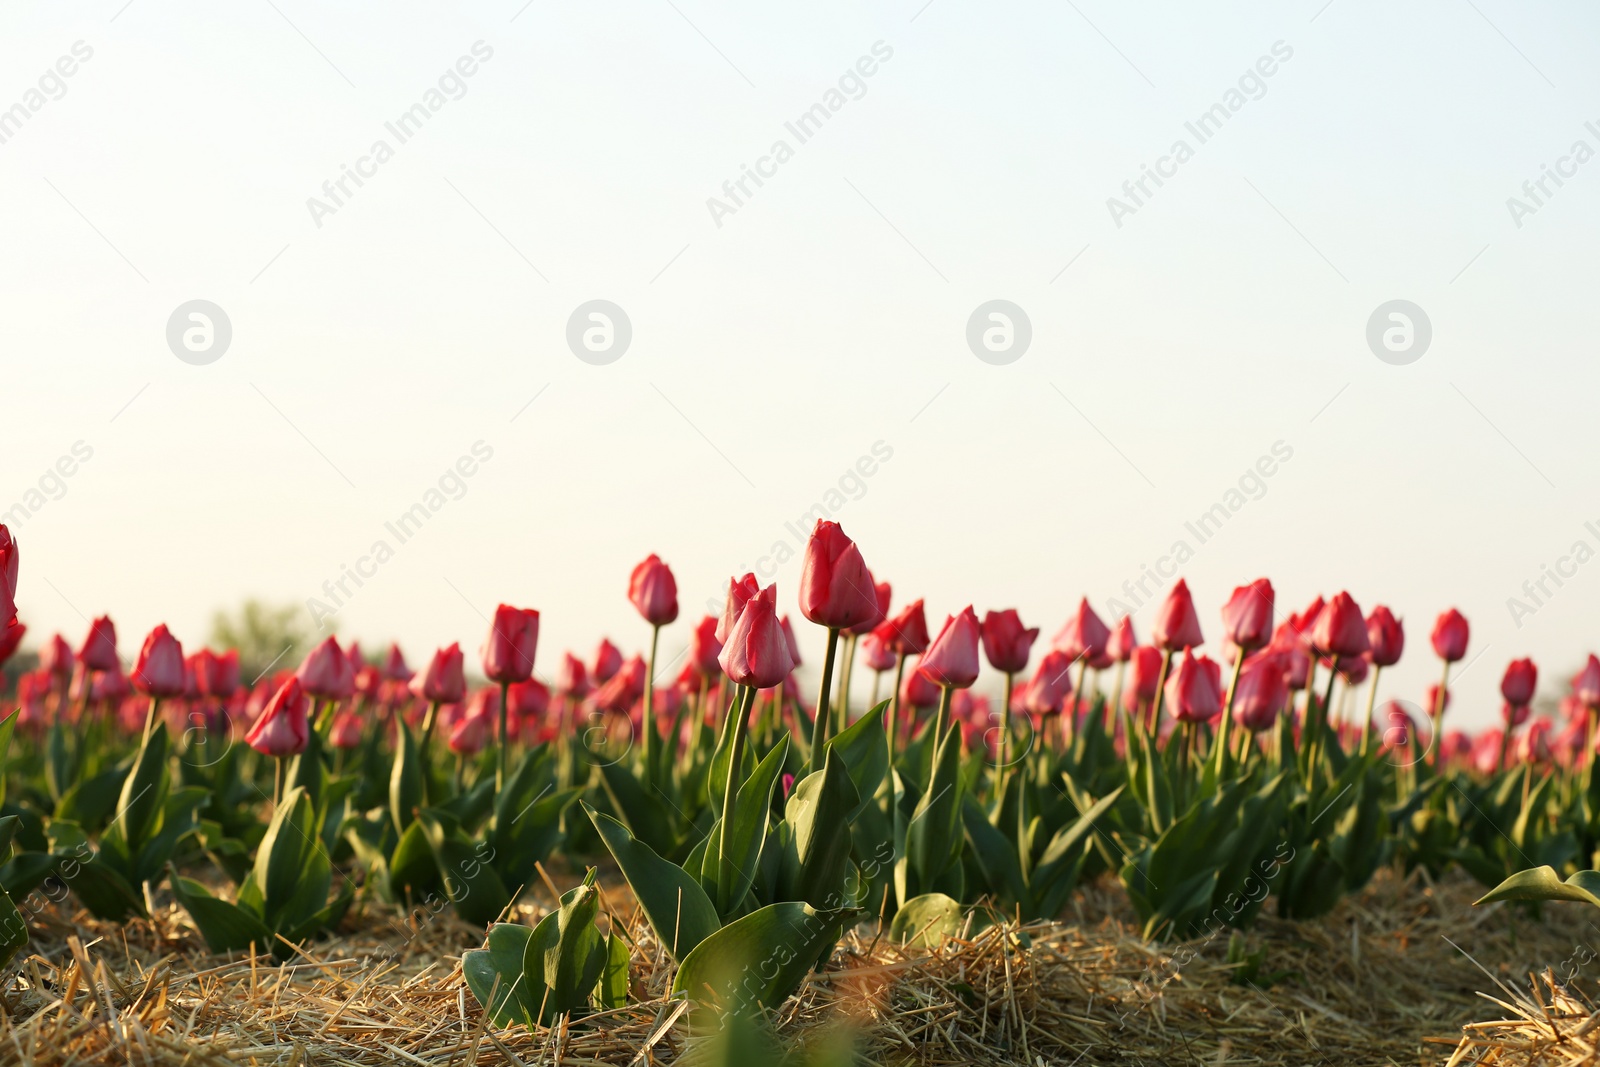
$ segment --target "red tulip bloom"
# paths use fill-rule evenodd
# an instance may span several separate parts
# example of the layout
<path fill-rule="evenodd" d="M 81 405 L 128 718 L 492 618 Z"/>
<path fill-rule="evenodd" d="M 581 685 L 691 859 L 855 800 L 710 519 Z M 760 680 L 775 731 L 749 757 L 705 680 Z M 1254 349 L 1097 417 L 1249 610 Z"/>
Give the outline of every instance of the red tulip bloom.
<path fill-rule="evenodd" d="M 54 634 L 39 651 L 39 670 L 61 679 L 69 679 L 76 669 L 76 655 L 60 634 Z"/>
<path fill-rule="evenodd" d="M 1600 707 L 1600 659 L 1591 653 L 1584 667 L 1572 681 L 1573 694 L 1584 708 L 1593 709 Z"/>
<path fill-rule="evenodd" d="M 1075 661 L 1082 657 L 1092 659 L 1105 653 L 1112 636 L 1111 631 L 1091 607 L 1087 598 L 1083 596 L 1077 609 L 1053 638 L 1051 648 L 1067 655 L 1069 659 Z M 1128 631 L 1131 637 L 1131 625 Z"/>
<path fill-rule="evenodd" d="M 919 655 L 927 649 L 930 641 L 924 610 L 924 603 L 921 598 L 903 607 L 898 614 L 880 625 L 879 630 L 885 645 L 900 655 Z"/>
<path fill-rule="evenodd" d="M 230 698 L 240 685 L 238 652 L 232 648 L 219 655 L 204 647 L 193 659 L 197 687 L 202 695 L 223 700 Z"/>
<path fill-rule="evenodd" d="M 780 628 L 783 634 L 788 651 L 793 664 L 791 670 L 800 665 L 802 660 L 795 634 L 788 616 L 784 615 L 780 620 Z"/>
<path fill-rule="evenodd" d="M 400 648 L 397 643 L 391 643 L 388 649 L 382 669 L 382 676 L 386 679 L 397 682 L 409 682 L 414 673 L 409 667 Z"/>
<path fill-rule="evenodd" d="M 1196 657 L 1186 648 L 1180 661 L 1173 667 L 1166 685 L 1166 702 L 1177 721 L 1198 723 L 1210 721 L 1221 713 L 1223 698 L 1220 666 L 1208 657 Z"/>
<path fill-rule="evenodd" d="M 459 755 L 472 756 L 482 751 L 493 734 L 499 717 L 499 692 L 491 686 L 476 692 L 465 713 L 455 719 L 449 731 L 447 743 L 450 750 Z"/>
<path fill-rule="evenodd" d="M 921 671 L 917 669 L 907 673 L 902 684 L 900 697 L 902 706 L 917 709 L 935 708 L 939 704 L 940 688 Z"/>
<path fill-rule="evenodd" d="M 806 546 L 799 592 L 800 607 L 803 615 L 812 622 L 828 628 L 845 629 L 871 620 L 878 610 L 875 584 L 858 548 L 837 523 L 819 519 Z"/>
<path fill-rule="evenodd" d="M 1234 722 L 1253 733 L 1272 728 L 1289 701 L 1289 688 L 1281 656 L 1271 651 L 1248 657 L 1243 665 L 1234 696 L 1233 710 Z"/>
<path fill-rule="evenodd" d="M 1526 703 L 1520 704 L 1514 704 L 1508 701 L 1502 705 L 1501 712 L 1502 719 L 1511 730 L 1524 725 L 1531 713 L 1531 709 Z"/>
<path fill-rule="evenodd" d="M 1359 607 L 1347 592 L 1340 591 L 1323 609 L 1313 624 L 1309 636 L 1310 645 L 1319 652 L 1336 657 L 1351 657 L 1363 655 L 1369 648 L 1366 623 Z"/>
<path fill-rule="evenodd" d="M 1436 706 L 1443 710 L 1448 709 L 1451 701 L 1451 694 L 1448 690 L 1444 690 L 1443 705 L 1438 705 L 1439 691 L 1438 684 L 1428 684 L 1425 693 L 1425 702 L 1422 708 L 1431 716 Z"/>
<path fill-rule="evenodd" d="M 918 663 L 919 670 L 937 685 L 959 688 L 969 687 L 977 680 L 980 667 L 979 659 L 980 625 L 972 607 L 968 605 L 959 614 L 949 617 Z"/>
<path fill-rule="evenodd" d="M 1469 626 L 1467 620 L 1454 607 L 1444 612 L 1437 618 L 1431 634 L 1431 642 L 1436 653 L 1441 659 L 1451 663 L 1456 662 L 1464 658 L 1469 639 Z"/>
<path fill-rule="evenodd" d="M 297 678 L 290 678 L 275 694 L 245 737 L 249 746 L 262 754 L 278 758 L 297 754 L 303 751 L 309 739 L 309 716 L 311 701 Z"/>
<path fill-rule="evenodd" d="M 18 583 L 19 567 L 18 545 L 9 530 L 4 524 L 0 524 L 0 622 L 7 623 L 16 617 L 15 595 Z"/>
<path fill-rule="evenodd" d="M 606 638 L 602 638 L 595 655 L 595 659 L 591 674 L 593 684 L 598 687 L 610 680 L 622 667 L 624 658 L 620 650 Z"/>
<path fill-rule="evenodd" d="M 329 743 L 334 749 L 349 750 L 359 747 L 362 737 L 362 723 L 360 717 L 352 711 L 346 711 L 336 717 L 329 731 Z"/>
<path fill-rule="evenodd" d="M 1064 651 L 1053 648 L 1046 652 L 1024 690 L 1024 707 L 1028 712 L 1040 716 L 1059 713 L 1073 690 L 1071 670 L 1076 657 L 1069 655 Z"/>
<path fill-rule="evenodd" d="M 1226 639 L 1239 649 L 1249 652 L 1265 646 L 1272 636 L 1275 593 L 1271 582 L 1263 577 L 1243 586 L 1237 587 L 1221 611 Z"/>
<path fill-rule="evenodd" d="M 90 693 L 92 701 L 119 701 L 130 694 L 131 688 L 119 665 L 117 669 L 99 672 L 95 675 Z M 0 662 L 4 659 L 3 650 L 0 650 Z"/>
<path fill-rule="evenodd" d="M 1113 661 L 1128 663 L 1138 645 L 1130 615 L 1124 615 L 1112 626 L 1110 635 L 1106 644 L 1106 653 Z"/>
<path fill-rule="evenodd" d="M 536 679 L 530 679 L 525 681 L 512 684 L 508 690 L 508 714 L 516 718 L 519 723 L 525 720 L 543 721 L 548 712 L 550 700 L 550 691 L 544 684 Z"/>
<path fill-rule="evenodd" d="M 1319 595 L 1299 614 L 1291 614 L 1289 622 L 1292 631 L 1300 643 L 1306 647 L 1310 647 L 1310 637 L 1311 631 L 1326 606 L 1323 598 Z"/>
<path fill-rule="evenodd" d="M 1366 680 L 1370 672 L 1370 664 L 1366 655 L 1340 658 L 1338 665 L 1338 673 L 1348 686 L 1358 686 Z"/>
<path fill-rule="evenodd" d="M 117 652 L 117 640 L 115 627 L 109 616 L 102 616 L 94 620 L 79 652 L 79 657 L 87 669 L 97 671 L 115 670 L 121 668 Z"/>
<path fill-rule="evenodd" d="M 619 714 L 629 713 L 643 694 L 646 682 L 647 667 L 641 655 L 633 655 L 611 677 L 607 682 L 596 690 L 594 697 L 595 704 L 604 710 Z"/>
<path fill-rule="evenodd" d="M 1378 667 L 1392 666 L 1400 660 L 1404 647 L 1404 633 L 1401 621 L 1395 618 L 1387 607 L 1378 604 L 1367 618 L 1367 631 L 1372 663 Z"/>
<path fill-rule="evenodd" d="M 583 661 L 568 651 L 563 656 L 563 665 L 557 679 L 557 690 L 564 695 L 579 700 L 591 691 L 588 679 L 588 670 Z"/>
<path fill-rule="evenodd" d="M 723 644 L 716 636 L 719 620 L 707 614 L 691 633 L 687 659 L 687 666 L 698 679 L 712 683 L 720 674 L 721 670 L 718 660 Z"/>
<path fill-rule="evenodd" d="M 665 626 L 676 620 L 679 611 L 676 582 L 670 568 L 653 553 L 631 570 L 628 595 L 631 602 L 648 623 L 655 627 Z"/>
<path fill-rule="evenodd" d="M 720 642 L 725 642 L 746 602 L 760 592 L 760 585 L 753 573 L 748 573 L 741 578 L 731 578 L 723 613 L 718 623 L 715 635 Z"/>
<path fill-rule="evenodd" d="M 1301 636 L 1295 629 L 1293 619 L 1279 625 L 1267 649 L 1280 657 L 1280 665 L 1284 671 L 1288 687 L 1295 691 L 1303 690 L 1309 681 L 1310 659 Z"/>
<path fill-rule="evenodd" d="M 532 674 L 537 645 L 540 613 L 531 609 L 521 609 L 501 604 L 496 609 L 492 625 L 482 650 L 482 665 L 485 677 L 502 684 L 527 680 Z"/>
<path fill-rule="evenodd" d="M 779 685 L 795 666 L 785 634 L 776 614 L 776 586 L 768 586 L 746 602 L 726 639 L 718 661 L 729 678 L 736 683 L 762 689 Z"/>
<path fill-rule="evenodd" d="M 454 703 L 463 699 L 466 689 L 464 674 L 464 655 L 457 642 L 437 650 L 425 671 L 416 675 L 411 679 L 410 688 L 415 695 L 431 703 L 446 704 Z"/>
<path fill-rule="evenodd" d="M 1154 700 L 1158 688 L 1160 671 L 1163 658 L 1161 650 L 1153 646 L 1137 646 L 1131 655 L 1128 681 L 1124 693 L 1124 705 L 1130 712 L 1142 704 L 1147 704 Z"/>
<path fill-rule="evenodd" d="M 1524 658 L 1511 661 L 1506 669 L 1501 682 L 1501 693 L 1506 702 L 1513 707 L 1527 708 L 1536 690 L 1538 671 L 1532 659 Z"/>
<path fill-rule="evenodd" d="M 1179 652 L 1186 648 L 1196 647 L 1204 642 L 1199 621 L 1190 592 L 1184 579 L 1180 578 L 1158 609 L 1152 624 L 1152 641 L 1159 648 L 1168 652 Z"/>
<path fill-rule="evenodd" d="M 881 634 L 881 628 L 877 628 L 862 637 L 861 646 L 864 662 L 868 668 L 876 672 L 881 672 L 893 669 L 898 661 L 898 656 L 885 642 Z"/>
<path fill-rule="evenodd" d="M 981 640 L 986 659 L 995 670 L 1010 674 L 1018 673 L 1025 669 L 1030 656 L 1031 647 L 1039 633 L 1038 628 L 1025 629 L 1015 609 L 1007 609 L 997 612 L 987 611 L 980 628 Z"/>
<path fill-rule="evenodd" d="M 0 665 L 4 664 L 17 650 L 27 630 L 27 626 L 14 618 L 5 626 L 0 628 Z"/>
<path fill-rule="evenodd" d="M 313 698 L 340 700 L 350 697 L 355 692 L 355 672 L 350 660 L 340 648 L 336 639 L 330 636 L 310 651 L 298 669 L 296 675 L 305 693 Z"/>
<path fill-rule="evenodd" d="M 870 618 L 847 628 L 846 632 L 858 636 L 870 633 L 886 619 L 892 596 L 891 583 L 874 581 L 874 585 L 876 605 L 876 609 Z"/>
<path fill-rule="evenodd" d="M 182 696 L 186 687 L 183 652 L 180 644 L 170 633 L 164 624 L 159 624 L 147 637 L 135 662 L 131 680 L 135 688 L 146 695 L 157 698 Z"/>

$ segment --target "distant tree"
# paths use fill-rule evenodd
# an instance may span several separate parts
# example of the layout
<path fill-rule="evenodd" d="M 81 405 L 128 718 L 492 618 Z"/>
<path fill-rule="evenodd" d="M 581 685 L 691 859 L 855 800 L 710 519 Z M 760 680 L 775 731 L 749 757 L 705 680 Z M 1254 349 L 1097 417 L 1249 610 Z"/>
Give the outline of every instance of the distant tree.
<path fill-rule="evenodd" d="M 216 649 L 234 648 L 239 653 L 241 680 L 249 685 L 267 671 L 296 667 L 313 643 L 313 633 L 299 605 L 273 605 L 251 598 L 234 612 L 217 611 L 213 616 L 209 642 Z"/>

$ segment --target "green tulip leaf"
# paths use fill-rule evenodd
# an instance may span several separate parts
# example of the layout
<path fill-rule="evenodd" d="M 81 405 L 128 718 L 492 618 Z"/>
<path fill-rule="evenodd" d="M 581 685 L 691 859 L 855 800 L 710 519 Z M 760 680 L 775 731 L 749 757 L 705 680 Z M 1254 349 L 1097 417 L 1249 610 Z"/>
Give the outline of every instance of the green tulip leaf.
<path fill-rule="evenodd" d="M 523 968 L 523 961 L 534 931 L 528 927 L 513 923 L 496 923 L 489 931 L 484 948 L 463 953 L 462 968 L 466 984 L 496 1027 L 508 1027 L 517 1021 L 530 1026 L 539 1005 L 529 1003 Z"/>
<path fill-rule="evenodd" d="M 929 893 L 915 897 L 901 905 L 890 926 L 890 938 L 900 944 L 926 948 L 936 948 L 946 939 L 960 933 L 963 920 L 962 905 L 943 893 Z"/>
<path fill-rule="evenodd" d="M 684 958 L 674 982 L 673 992 L 684 994 L 705 1009 L 740 1013 L 753 1007 L 775 1008 L 800 986 L 806 975 L 837 940 L 845 922 L 854 912 L 820 912 L 801 901 L 770 904 L 712 933 Z"/>
<path fill-rule="evenodd" d="M 216 954 L 248 950 L 253 946 L 258 952 L 276 948 L 276 941 L 269 927 L 257 916 L 237 905 L 213 896 L 200 883 L 178 876 L 174 871 L 169 880 L 175 898 L 188 913 L 212 953 Z"/>
<path fill-rule="evenodd" d="M 680 963 L 702 941 L 720 928 L 720 919 L 713 903 L 696 879 L 682 868 L 661 858 L 650 846 L 639 840 L 622 824 L 584 804 L 584 808 L 600 836 L 617 862 L 658 937 Z"/>
<path fill-rule="evenodd" d="M 1518 872 L 1508 878 L 1474 903 L 1479 905 L 1501 901 L 1541 901 L 1556 900 L 1579 901 L 1600 907 L 1600 871 L 1590 870 L 1580 871 L 1563 881 L 1554 869 L 1547 865 Z"/>

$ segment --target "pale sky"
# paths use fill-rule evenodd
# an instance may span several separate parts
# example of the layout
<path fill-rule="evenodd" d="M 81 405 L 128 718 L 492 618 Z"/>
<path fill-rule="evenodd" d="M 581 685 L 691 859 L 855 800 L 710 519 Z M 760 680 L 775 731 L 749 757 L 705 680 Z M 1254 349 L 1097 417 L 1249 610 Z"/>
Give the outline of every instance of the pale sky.
<path fill-rule="evenodd" d="M 838 488 L 834 513 L 900 602 L 923 595 L 933 624 L 965 605 L 1016 608 L 1049 639 L 1083 593 L 1103 612 L 1178 543 L 1210 637 L 1232 586 L 1269 575 L 1287 608 L 1340 589 L 1404 616 L 1410 648 L 1382 692 L 1416 700 L 1438 671 L 1426 638 L 1436 612 L 1456 604 L 1474 626 L 1453 720 L 1489 722 L 1506 660 L 1534 655 L 1550 694 L 1600 641 L 1600 563 L 1569 561 L 1536 605 L 1522 590 L 1582 541 L 1600 550 L 1592 407 L 1600 132 L 1593 6 L 1476 0 L 1215 5 L 828 3 L 783 10 L 692 0 L 600 5 L 113 1 L 8 8 L 0 15 L 0 188 L 8 209 L 0 260 L 7 400 L 0 505 L 23 548 L 21 611 L 37 638 L 110 611 L 129 655 L 157 621 L 197 644 L 213 610 L 255 596 L 303 605 L 384 540 L 393 552 L 336 611 L 341 635 L 401 640 L 414 661 L 451 639 L 475 650 L 497 600 L 542 610 L 541 671 L 606 634 L 632 650 L 648 635 L 624 597 L 629 568 L 653 550 L 677 571 L 685 617 L 664 639 L 673 652 L 726 581 L 784 544 L 794 557 L 770 570 L 791 613 L 801 544 L 789 527 Z M 212 362 L 186 363 L 168 346 L 168 319 L 195 299 L 221 307 L 233 336 Z M 1012 362 L 981 360 L 968 345 L 968 318 L 993 299 L 1023 309 L 1032 341 Z M 1395 299 L 1423 309 L 1432 343 L 1404 366 L 1377 358 L 1367 321 Z M 568 318 L 593 299 L 624 309 L 632 341 L 611 363 L 569 349 Z M 477 446 L 481 458 L 404 545 L 388 529 Z M 1204 543 L 1185 526 L 1221 502 L 1229 518 Z M 800 625 L 809 670 L 820 658 L 820 631 Z"/>

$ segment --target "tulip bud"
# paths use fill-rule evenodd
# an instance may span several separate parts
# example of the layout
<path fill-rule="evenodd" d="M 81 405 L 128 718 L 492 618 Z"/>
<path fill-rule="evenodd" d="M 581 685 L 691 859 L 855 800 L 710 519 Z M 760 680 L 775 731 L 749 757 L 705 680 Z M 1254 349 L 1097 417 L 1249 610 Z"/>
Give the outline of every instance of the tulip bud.
<path fill-rule="evenodd" d="M 648 623 L 656 627 L 667 625 L 676 620 L 679 611 L 675 578 L 668 566 L 653 553 L 634 567 L 630 577 L 628 596 L 631 602 Z"/>
<path fill-rule="evenodd" d="M 529 609 L 519 609 L 501 603 L 496 610 L 492 626 L 482 650 L 482 663 L 484 675 L 492 681 L 507 683 L 527 680 L 532 674 L 537 644 L 539 625 L 539 612 Z"/>
<path fill-rule="evenodd" d="M 1131 711 L 1154 700 L 1159 683 L 1159 677 L 1163 658 L 1161 650 L 1153 646 L 1136 646 L 1131 656 L 1127 686 L 1124 691 L 1124 706 Z"/>
<path fill-rule="evenodd" d="M 940 631 L 919 661 L 919 670 L 937 685 L 964 688 L 972 685 L 978 677 L 980 667 L 978 655 L 980 636 L 980 625 L 970 604 L 955 616 L 949 616 Z"/>
<path fill-rule="evenodd" d="M 1595 655 L 1590 654 L 1584 667 L 1573 680 L 1572 685 L 1573 694 L 1584 709 L 1595 709 L 1600 706 L 1600 660 Z"/>
<path fill-rule="evenodd" d="M 1234 722 L 1255 734 L 1273 727 L 1289 701 L 1289 689 L 1281 653 L 1265 651 L 1246 658 L 1240 674 L 1234 696 L 1233 710 Z"/>
<path fill-rule="evenodd" d="M 1197 723 L 1208 722 L 1221 712 L 1223 699 L 1220 666 L 1208 657 L 1196 657 L 1186 648 L 1181 659 L 1173 668 L 1166 686 L 1166 701 L 1174 718 L 1180 721 Z"/>
<path fill-rule="evenodd" d="M 881 630 L 886 646 L 900 655 L 919 655 L 927 649 L 930 641 L 924 610 L 924 603 L 921 598 L 903 607 L 897 615 L 883 623 Z"/>
<path fill-rule="evenodd" d="M 60 634 L 55 634 L 42 647 L 39 654 L 39 669 L 59 679 L 69 679 L 76 668 L 76 655 Z"/>
<path fill-rule="evenodd" d="M 310 699 L 296 678 L 291 678 L 276 693 L 248 732 L 246 742 L 250 747 L 265 755 L 279 758 L 297 754 L 304 750 L 309 738 L 309 725 Z"/>
<path fill-rule="evenodd" d="M 759 583 L 753 573 L 748 573 L 742 578 L 731 578 L 723 613 L 718 623 L 715 635 L 719 642 L 725 643 L 746 602 L 760 592 Z"/>
<path fill-rule="evenodd" d="M 1114 624 L 1106 645 L 1106 652 L 1113 661 L 1125 663 L 1129 661 L 1138 646 L 1130 615 L 1123 615 Z"/>
<path fill-rule="evenodd" d="M 362 725 L 360 717 L 352 711 L 346 711 L 336 716 L 329 733 L 329 743 L 334 749 L 349 750 L 359 747 L 362 737 Z"/>
<path fill-rule="evenodd" d="M 535 678 L 525 681 L 512 684 L 508 690 L 508 714 L 516 718 L 519 723 L 528 720 L 543 720 L 549 711 L 550 695 L 549 688 Z"/>
<path fill-rule="evenodd" d="M 1366 623 L 1359 607 L 1349 594 L 1341 591 L 1321 611 L 1312 625 L 1309 635 L 1310 645 L 1319 652 L 1336 657 L 1360 656 L 1369 649 Z"/>
<path fill-rule="evenodd" d="M 351 662 L 334 637 L 330 636 L 310 651 L 296 673 L 304 692 L 311 697 L 322 699 L 343 700 L 354 694 L 355 688 L 355 674 Z"/>
<path fill-rule="evenodd" d="M 719 657 L 719 663 L 729 678 L 737 684 L 768 688 L 783 682 L 795 664 L 785 635 L 776 613 L 776 586 L 768 586 L 746 601 L 727 637 Z"/>
<path fill-rule="evenodd" d="M 937 706 L 940 698 L 940 688 L 919 669 L 907 672 L 901 687 L 901 704 L 912 709 L 929 709 Z"/>
<path fill-rule="evenodd" d="M 18 583 L 19 565 L 18 545 L 5 524 L 0 524 L 0 624 L 9 623 L 16 615 L 15 595 Z"/>
<path fill-rule="evenodd" d="M 1439 684 L 1434 683 L 1428 685 L 1425 691 L 1425 702 L 1423 706 L 1424 710 L 1432 714 L 1437 706 L 1441 712 L 1449 708 L 1451 700 L 1451 694 L 1448 690 L 1444 690 L 1442 706 L 1438 703 L 1440 691 Z"/>
<path fill-rule="evenodd" d="M 794 631 L 786 614 L 780 620 L 780 627 L 792 662 L 791 671 L 803 663 Z"/>
<path fill-rule="evenodd" d="M 629 658 L 611 677 L 607 682 L 596 690 L 594 697 L 595 704 L 602 709 L 618 714 L 628 714 L 643 694 L 646 682 L 647 667 L 642 657 L 636 655 Z"/>
<path fill-rule="evenodd" d="M 1152 626 L 1152 641 L 1156 647 L 1169 652 L 1179 652 L 1186 648 L 1196 647 L 1203 643 L 1203 637 L 1190 592 L 1184 580 L 1180 578 L 1157 610 Z"/>
<path fill-rule="evenodd" d="M 1431 642 L 1436 653 L 1441 659 L 1451 663 L 1456 662 L 1464 658 L 1469 638 L 1469 626 L 1467 620 L 1453 607 L 1438 616 L 1431 634 Z"/>
<path fill-rule="evenodd" d="M 860 646 L 863 654 L 863 661 L 868 668 L 876 672 L 883 672 L 894 668 L 899 660 L 897 654 L 886 644 L 881 625 L 862 637 Z"/>
<path fill-rule="evenodd" d="M 1537 684 L 1537 668 L 1531 659 L 1524 658 L 1511 661 L 1506 669 L 1501 682 L 1501 693 L 1506 702 L 1511 706 L 1525 709 L 1532 700 Z"/>
<path fill-rule="evenodd" d="M 458 755 L 473 756 L 482 751 L 492 736 L 499 712 L 499 692 L 491 688 L 474 695 L 474 699 L 467 712 L 456 720 L 450 730 L 447 742 L 449 749 Z M 488 694 L 487 698 L 482 697 L 483 692 Z"/>
<path fill-rule="evenodd" d="M 1071 671 L 1075 658 L 1064 651 L 1053 648 L 1046 652 L 1024 690 L 1024 708 L 1031 714 L 1041 716 L 1059 713 L 1073 690 Z"/>
<path fill-rule="evenodd" d="M 1338 673 L 1348 686 L 1354 687 L 1362 684 L 1368 678 L 1370 671 L 1370 664 L 1366 655 L 1341 658 L 1338 662 Z"/>
<path fill-rule="evenodd" d="M 392 642 L 388 649 L 382 669 L 382 674 L 385 679 L 397 682 L 409 682 L 414 673 L 409 667 L 398 644 Z"/>
<path fill-rule="evenodd" d="M 180 644 L 170 633 L 164 624 L 159 624 L 147 637 L 135 662 L 131 680 L 136 689 L 148 696 L 159 698 L 182 696 L 186 687 L 183 652 Z"/>
<path fill-rule="evenodd" d="M 1032 645 L 1039 633 L 1038 628 L 1025 629 L 1015 609 L 1007 609 L 997 612 L 987 611 L 980 628 L 981 641 L 986 658 L 994 669 L 1003 673 L 1012 674 L 1020 672 L 1026 668 Z"/>
<path fill-rule="evenodd" d="M 1075 611 L 1052 640 L 1052 648 L 1063 653 L 1071 660 L 1076 661 L 1081 657 L 1093 658 L 1106 652 L 1112 634 L 1084 597 Z M 1128 631 L 1131 638 L 1131 623 Z"/>
<path fill-rule="evenodd" d="M 812 622 L 829 628 L 844 629 L 871 621 L 878 609 L 875 585 L 858 548 L 837 523 L 819 518 L 806 547 L 799 593 L 800 607 L 803 615 Z"/>
<path fill-rule="evenodd" d="M 609 681 L 622 667 L 624 658 L 620 650 L 606 638 L 602 639 L 596 651 L 594 664 L 591 673 L 592 683 L 597 687 Z"/>
<path fill-rule="evenodd" d="M 1377 605 L 1367 619 L 1367 631 L 1372 663 L 1378 667 L 1392 666 L 1400 660 L 1404 647 L 1404 633 L 1401 621 L 1395 618 L 1386 606 Z"/>
<path fill-rule="evenodd" d="M 457 642 L 437 650 L 425 671 L 414 676 L 410 683 L 411 691 L 417 696 L 431 703 L 448 704 L 460 701 L 465 696 L 464 655 Z"/>
<path fill-rule="evenodd" d="M 102 616 L 94 620 L 79 652 L 79 657 L 87 669 L 97 671 L 117 670 L 121 667 L 117 652 L 117 639 L 114 625 L 109 616 Z"/>
<path fill-rule="evenodd" d="M 197 687 L 202 695 L 221 700 L 229 699 L 240 685 L 238 652 L 231 648 L 219 655 L 204 647 L 193 659 Z"/>
<path fill-rule="evenodd" d="M 1247 585 L 1236 588 L 1222 610 L 1225 638 L 1239 649 L 1249 652 L 1265 646 L 1272 636 L 1275 594 L 1271 581 L 1261 577 Z"/>
<path fill-rule="evenodd" d="M 721 671 L 718 659 L 723 644 L 716 635 L 719 622 L 717 618 L 707 615 L 696 626 L 691 634 L 686 666 L 700 679 L 708 682 L 715 681 Z"/>
<path fill-rule="evenodd" d="M 563 665 L 557 681 L 557 688 L 559 692 L 574 699 L 581 699 L 591 691 L 587 668 L 583 661 L 568 651 L 563 656 Z"/>

